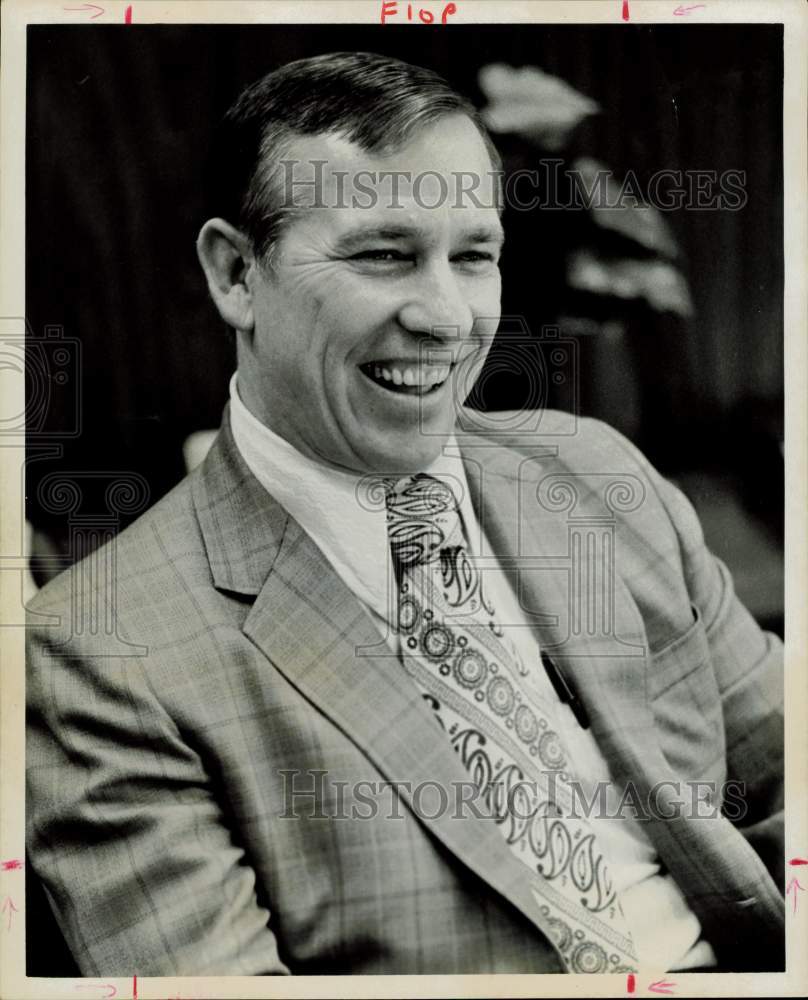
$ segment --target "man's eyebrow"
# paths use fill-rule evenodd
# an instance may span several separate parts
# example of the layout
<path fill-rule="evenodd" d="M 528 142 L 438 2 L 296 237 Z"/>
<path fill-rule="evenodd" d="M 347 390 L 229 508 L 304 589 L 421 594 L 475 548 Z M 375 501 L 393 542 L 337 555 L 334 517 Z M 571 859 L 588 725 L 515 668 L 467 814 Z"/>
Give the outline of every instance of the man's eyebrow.
<path fill-rule="evenodd" d="M 339 248 L 349 248 L 355 245 L 375 240 L 390 241 L 401 240 L 418 236 L 420 231 L 416 227 L 402 226 L 380 226 L 378 227 L 362 227 L 349 231 L 341 236 L 338 241 Z"/>
<path fill-rule="evenodd" d="M 424 231 L 415 226 L 392 226 L 387 225 L 368 228 L 364 227 L 349 231 L 338 238 L 337 245 L 340 250 L 349 250 L 353 247 L 378 240 L 394 242 L 424 235 Z M 483 226 L 459 234 L 459 239 L 473 243 L 491 243 L 500 246 L 504 243 L 504 231 L 499 227 Z"/>
<path fill-rule="evenodd" d="M 502 246 L 505 241 L 505 235 L 502 227 L 489 227 L 487 226 L 474 229 L 462 234 L 464 239 L 474 243 L 493 243 Z"/>

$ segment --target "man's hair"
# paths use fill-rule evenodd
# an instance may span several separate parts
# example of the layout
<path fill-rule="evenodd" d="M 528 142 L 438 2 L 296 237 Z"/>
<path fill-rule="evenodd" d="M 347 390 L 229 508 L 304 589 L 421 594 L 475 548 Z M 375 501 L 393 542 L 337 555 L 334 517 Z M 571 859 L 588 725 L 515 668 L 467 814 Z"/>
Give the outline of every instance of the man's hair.
<path fill-rule="evenodd" d="M 474 106 L 431 70 L 372 53 L 351 52 L 327 54 L 292 62 L 264 76 L 244 90 L 225 116 L 214 137 L 208 177 L 208 217 L 220 216 L 238 227 L 250 239 L 257 256 L 267 259 L 293 207 L 283 205 L 275 176 L 292 140 L 299 135 L 334 134 L 356 143 L 365 151 L 386 154 L 403 146 L 414 132 L 448 115 L 463 114 L 476 126 L 489 152 L 493 170 L 500 170 L 501 160 Z"/>

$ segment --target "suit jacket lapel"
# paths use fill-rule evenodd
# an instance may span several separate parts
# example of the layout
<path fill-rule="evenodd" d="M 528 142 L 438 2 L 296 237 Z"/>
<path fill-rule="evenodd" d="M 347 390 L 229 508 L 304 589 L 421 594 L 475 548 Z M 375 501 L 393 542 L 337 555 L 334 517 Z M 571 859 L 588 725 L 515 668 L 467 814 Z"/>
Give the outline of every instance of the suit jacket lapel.
<path fill-rule="evenodd" d="M 592 505 L 593 494 L 602 492 L 608 484 L 595 478 L 562 474 L 551 449 L 537 449 L 534 455 L 505 448 L 491 450 L 482 461 L 467 462 L 468 483 L 485 535 L 516 592 L 541 648 L 560 668 L 586 708 L 594 736 L 616 779 L 631 778 L 636 784 L 639 775 L 667 776 L 669 769 L 660 750 L 646 694 L 646 638 L 641 617 L 614 563 L 614 517 Z M 597 511 L 591 518 L 580 513 L 585 509 Z"/>

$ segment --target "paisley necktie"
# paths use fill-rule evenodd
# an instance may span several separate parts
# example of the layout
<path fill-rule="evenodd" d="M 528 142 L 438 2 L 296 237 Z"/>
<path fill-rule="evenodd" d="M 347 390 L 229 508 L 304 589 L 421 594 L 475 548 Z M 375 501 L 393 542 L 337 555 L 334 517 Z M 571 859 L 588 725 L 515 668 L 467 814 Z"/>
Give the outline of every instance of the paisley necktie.
<path fill-rule="evenodd" d="M 483 592 L 481 574 L 470 558 L 455 497 L 450 485 L 421 473 L 385 484 L 388 533 L 398 584 L 398 632 L 401 638 L 402 662 L 442 726 L 517 860 L 530 871 L 534 896 L 553 943 L 567 971 L 575 973 L 636 972 L 633 943 L 594 831 L 573 804 L 568 759 L 555 725 L 552 695 L 520 658 Z"/>

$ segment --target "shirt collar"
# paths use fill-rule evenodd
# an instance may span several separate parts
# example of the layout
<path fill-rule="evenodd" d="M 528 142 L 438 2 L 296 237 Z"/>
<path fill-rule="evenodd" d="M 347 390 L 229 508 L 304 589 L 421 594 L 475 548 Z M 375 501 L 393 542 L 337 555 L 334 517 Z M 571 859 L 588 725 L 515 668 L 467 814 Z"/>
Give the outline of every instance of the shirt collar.
<path fill-rule="evenodd" d="M 328 465 L 304 455 L 256 418 L 239 398 L 236 372 L 230 381 L 231 425 L 234 441 L 246 464 L 261 484 L 305 530 L 329 560 L 345 583 L 368 606 L 387 621 L 391 618 L 390 610 L 396 597 L 392 585 L 394 577 L 387 535 L 385 508 L 368 493 L 366 476 Z M 457 495 L 469 546 L 475 538 L 476 519 L 470 498 L 464 465 L 452 435 L 436 460 L 424 472 L 449 481 Z"/>

